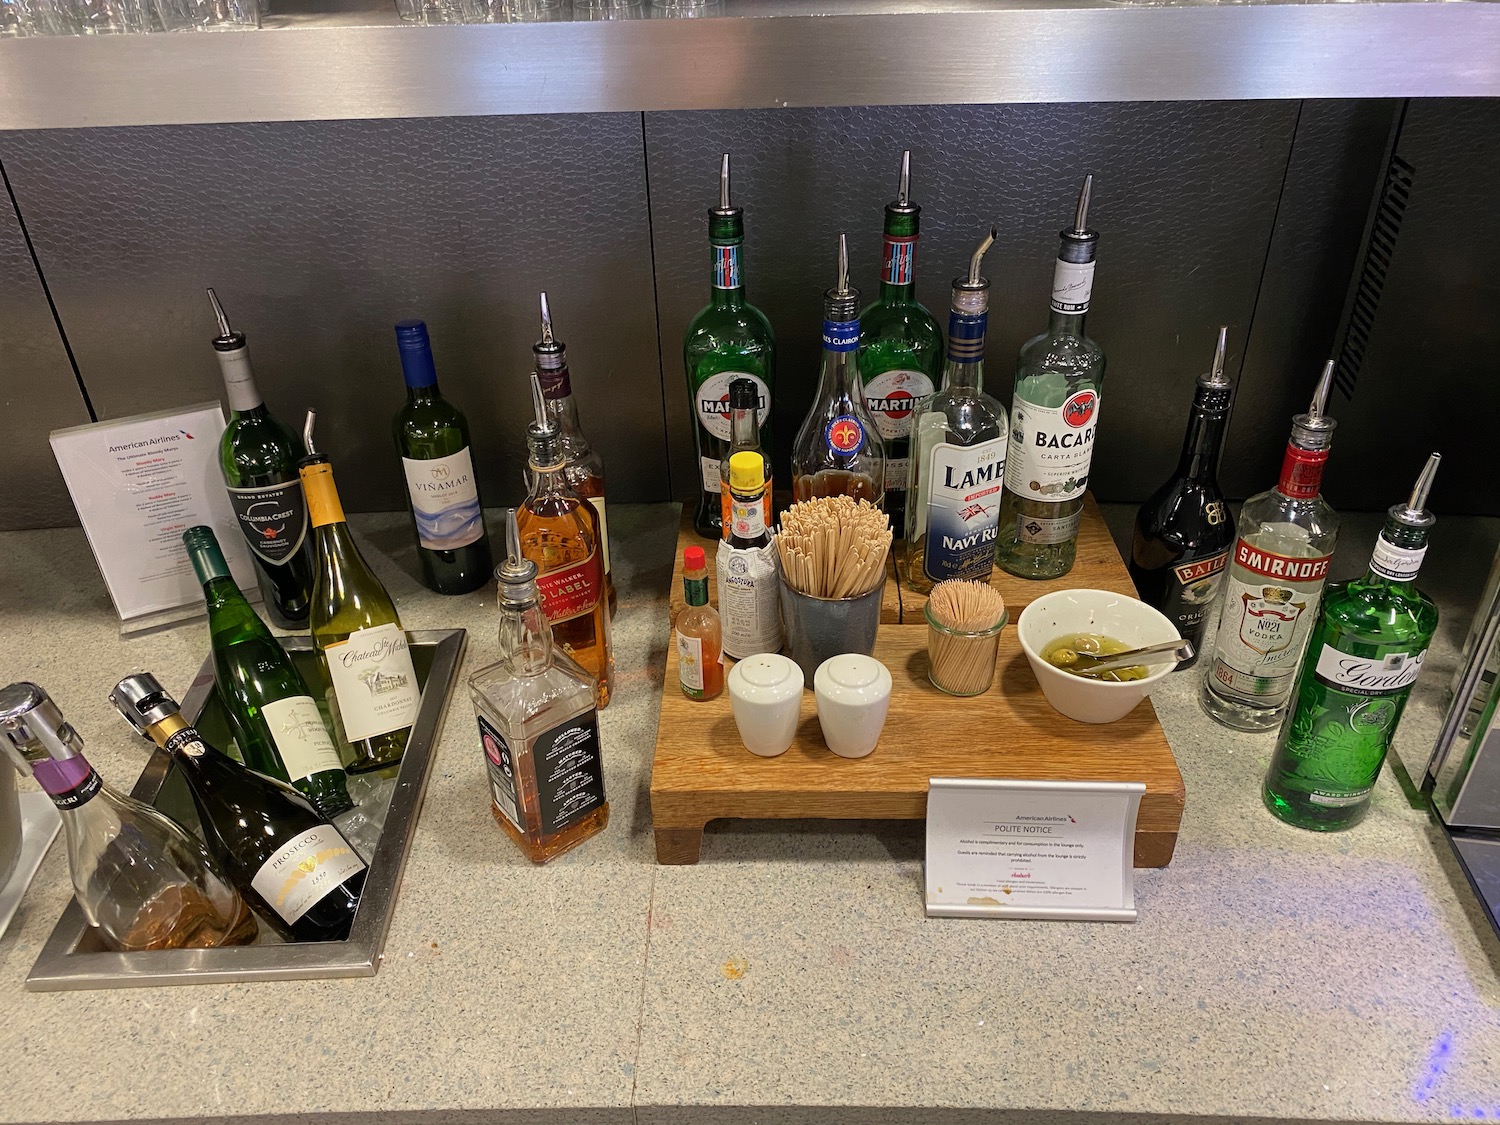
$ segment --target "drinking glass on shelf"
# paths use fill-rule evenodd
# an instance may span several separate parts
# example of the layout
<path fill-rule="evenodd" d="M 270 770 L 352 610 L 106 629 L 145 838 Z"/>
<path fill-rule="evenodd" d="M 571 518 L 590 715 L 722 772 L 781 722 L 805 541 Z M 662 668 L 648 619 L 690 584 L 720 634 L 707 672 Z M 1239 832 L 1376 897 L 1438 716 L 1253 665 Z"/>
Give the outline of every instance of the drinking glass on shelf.
<path fill-rule="evenodd" d="M 261 25 L 261 0 L 155 0 L 160 21 L 167 30 L 219 30 L 241 28 L 257 28 Z"/>
<path fill-rule="evenodd" d="M 723 15 L 723 5 L 721 0 L 650 0 L 653 10 L 652 15 L 656 18 L 699 18 Z"/>
<path fill-rule="evenodd" d="M 489 0 L 489 21 L 494 22 L 548 22 L 568 19 L 571 13 L 561 0 Z"/>
<path fill-rule="evenodd" d="M 573 0 L 573 8 L 574 18 L 581 21 L 625 20 L 646 18 L 648 14 L 645 8 L 643 0 Z"/>

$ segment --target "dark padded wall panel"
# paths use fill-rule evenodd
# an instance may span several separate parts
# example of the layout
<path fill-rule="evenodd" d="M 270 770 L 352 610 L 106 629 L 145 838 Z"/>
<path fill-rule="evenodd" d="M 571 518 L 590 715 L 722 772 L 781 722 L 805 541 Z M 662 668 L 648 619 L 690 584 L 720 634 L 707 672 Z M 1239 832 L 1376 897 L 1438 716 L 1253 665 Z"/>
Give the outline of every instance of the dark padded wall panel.
<path fill-rule="evenodd" d="M 429 321 L 442 388 L 470 418 L 484 496 L 491 505 L 520 498 L 532 343 L 537 336 L 536 291 L 548 289 L 560 337 L 569 344 L 576 391 L 588 432 L 607 458 L 613 500 L 653 500 L 667 491 L 644 172 L 639 114 L 58 131 L 5 135 L 0 147 L 89 392 L 102 418 L 217 398 L 223 393 L 209 342 L 215 331 L 203 288 L 214 284 L 237 327 L 247 333 L 263 392 L 276 413 L 300 431 L 303 408 L 317 406 L 323 446 L 336 458 L 342 494 L 352 510 L 403 507 L 404 490 L 389 424 L 405 395 L 391 327 L 398 318 L 420 316 Z"/>
<path fill-rule="evenodd" d="M 47 441 L 51 429 L 87 423 L 90 418 L 10 200 L 0 186 L 0 484 L 6 501 L 0 507 L 0 531 L 77 523 L 77 518 Z M 0 163 L 4 155 L 4 134 L 0 134 Z"/>
<path fill-rule="evenodd" d="M 646 129 L 674 491 L 681 495 L 693 487 L 690 420 L 680 353 L 681 332 L 708 295 L 705 210 L 716 201 L 719 153 L 732 152 L 736 201 L 746 207 L 748 296 L 770 316 L 781 346 L 776 419 L 779 475 L 785 471 L 790 444 L 813 393 L 818 369 L 821 291 L 834 283 L 836 231 L 849 231 L 854 279 L 868 299 L 877 291 L 882 207 L 894 195 L 901 149 L 913 149 L 913 196 L 923 207 L 923 241 L 918 254 L 919 294 L 945 325 L 950 284 L 991 222 L 1000 229 L 985 268 L 993 283 L 987 388 L 1009 406 L 1017 349 L 1044 326 L 1058 230 L 1069 220 L 1083 172 L 1097 174 L 1092 222 L 1102 233 L 1090 329 L 1110 358 L 1093 486 L 1102 499 L 1139 499 L 1169 473 L 1177 455 L 1196 373 L 1207 368 L 1216 325 L 1230 322 L 1235 357 L 1243 348 L 1293 136 L 1297 103 L 1157 104 L 1039 105 L 647 114 Z"/>

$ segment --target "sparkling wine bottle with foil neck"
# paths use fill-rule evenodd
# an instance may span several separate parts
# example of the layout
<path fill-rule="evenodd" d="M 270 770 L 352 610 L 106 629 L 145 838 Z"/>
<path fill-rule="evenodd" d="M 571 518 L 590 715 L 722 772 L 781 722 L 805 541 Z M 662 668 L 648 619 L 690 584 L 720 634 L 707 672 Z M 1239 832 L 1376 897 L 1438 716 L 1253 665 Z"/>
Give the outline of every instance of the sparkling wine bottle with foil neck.
<path fill-rule="evenodd" d="M 83 741 L 42 688 L 22 681 L 0 690 L 0 747 L 22 773 L 33 775 L 52 799 L 62 817 L 75 896 L 88 922 L 97 929 L 108 947 L 124 951 L 179 948 L 210 948 L 251 943 L 259 930 L 252 912 L 212 859 L 203 844 L 157 810 L 106 785 L 83 755 Z"/>
<path fill-rule="evenodd" d="M 238 888 L 286 938 L 298 941 L 344 940 L 349 934 L 366 874 L 365 864 L 336 828 L 319 815 L 299 792 L 243 767 L 209 744 L 184 718 L 177 703 L 148 672 L 120 680 L 110 695 L 112 704 L 140 733 L 170 754 L 188 785 L 210 850 Z"/>
<path fill-rule="evenodd" d="M 1359 580 L 1329 584 L 1293 696 L 1293 709 L 1282 726 L 1263 789 L 1263 801 L 1276 817 L 1300 827 L 1322 831 L 1350 828 L 1364 818 L 1391 741 L 1438 624 L 1438 609 L 1433 600 L 1414 586 L 1435 518 L 1425 507 L 1441 456 L 1432 453 L 1407 503 L 1392 506 L 1366 572 Z"/>

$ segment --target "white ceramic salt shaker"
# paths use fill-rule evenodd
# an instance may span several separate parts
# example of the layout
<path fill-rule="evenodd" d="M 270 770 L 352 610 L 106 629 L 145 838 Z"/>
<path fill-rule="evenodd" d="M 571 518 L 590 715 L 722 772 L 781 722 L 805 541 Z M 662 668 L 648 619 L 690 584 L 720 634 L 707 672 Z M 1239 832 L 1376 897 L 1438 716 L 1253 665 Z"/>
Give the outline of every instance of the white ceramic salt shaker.
<path fill-rule="evenodd" d="M 875 749 L 887 716 L 892 688 L 892 675 L 882 663 L 867 655 L 847 653 L 825 660 L 815 671 L 814 684 L 818 714 L 825 741 L 834 753 L 847 758 L 863 758 Z"/>
<path fill-rule="evenodd" d="M 733 715 L 742 741 L 748 750 L 762 757 L 773 757 L 783 753 L 791 746 L 798 725 L 804 688 L 804 677 L 800 667 L 792 660 L 777 653 L 759 653 L 738 661 L 729 672 L 727 683 Z"/>

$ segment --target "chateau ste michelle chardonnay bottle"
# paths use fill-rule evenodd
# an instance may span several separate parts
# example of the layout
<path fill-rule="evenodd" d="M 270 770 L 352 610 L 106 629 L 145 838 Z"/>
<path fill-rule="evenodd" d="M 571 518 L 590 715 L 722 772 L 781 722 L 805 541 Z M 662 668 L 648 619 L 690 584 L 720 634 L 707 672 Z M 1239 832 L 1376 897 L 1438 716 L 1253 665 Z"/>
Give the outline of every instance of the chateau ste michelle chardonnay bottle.
<path fill-rule="evenodd" d="M 269 413 L 254 380 L 245 335 L 232 329 L 212 287 L 207 291 L 221 332 L 213 341 L 232 415 L 219 443 L 221 471 L 236 518 L 249 546 L 258 581 L 269 616 L 280 628 L 306 628 L 312 587 L 312 551 L 307 532 L 307 512 L 297 468 L 298 457 L 293 435 Z"/>
<path fill-rule="evenodd" d="M 331 820 L 352 807 L 341 760 L 309 690 L 284 650 L 235 585 L 211 527 L 197 525 L 184 533 L 183 541 L 206 598 L 217 687 L 245 765 L 257 771 L 290 783 L 311 800 L 317 811 Z"/>
<path fill-rule="evenodd" d="M 242 893 L 290 938 L 299 941 L 343 940 L 348 938 L 367 870 L 352 846 L 297 793 L 243 767 L 206 742 L 181 714 L 177 703 L 148 672 L 124 678 L 111 693 L 111 703 L 139 731 L 170 754 L 186 780 L 212 853 Z"/>
<path fill-rule="evenodd" d="M 308 453 L 300 465 L 317 559 L 309 627 L 333 691 L 331 706 L 337 730 L 350 750 L 344 764 L 349 772 L 363 772 L 397 764 L 402 757 L 419 704 L 420 692 L 405 633 L 389 594 L 361 556 L 348 529 L 328 458 L 316 452 L 313 445 L 314 412 L 309 410 L 303 436 Z"/>

